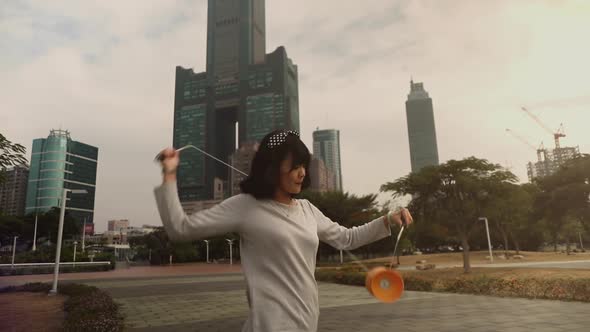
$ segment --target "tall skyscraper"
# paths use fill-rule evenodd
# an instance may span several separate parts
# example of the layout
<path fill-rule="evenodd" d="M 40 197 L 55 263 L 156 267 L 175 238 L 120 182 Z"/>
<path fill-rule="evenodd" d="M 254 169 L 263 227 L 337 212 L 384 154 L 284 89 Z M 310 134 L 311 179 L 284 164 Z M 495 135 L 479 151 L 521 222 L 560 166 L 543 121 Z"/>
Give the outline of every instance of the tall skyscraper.
<path fill-rule="evenodd" d="M 247 143 L 242 145 L 239 149 L 234 152 L 230 158 L 230 164 L 237 169 L 247 174 L 251 171 L 251 167 L 253 159 L 258 148 L 258 143 Z M 241 191 L 239 184 L 246 178 L 246 176 L 234 170 L 230 170 L 230 180 L 231 196 L 239 194 Z"/>
<path fill-rule="evenodd" d="M 312 156 L 310 163 L 309 170 L 311 179 L 311 183 L 309 189 L 315 192 L 322 192 L 331 191 L 335 190 L 335 186 L 333 173 L 326 167 L 322 159 Z"/>
<path fill-rule="evenodd" d="M 280 47 L 270 54 L 266 54 L 265 30 L 265 0 L 208 0 L 208 7 L 206 72 L 196 73 L 191 69 L 176 67 L 173 145 L 178 148 L 187 144 L 192 144 L 227 162 L 236 149 L 247 143 L 259 142 L 270 131 L 281 128 L 299 130 L 298 89 L 298 77 L 297 66 L 288 58 L 284 47 Z M 183 152 L 178 172 L 178 187 L 181 201 L 212 200 L 217 190 L 216 181 L 220 180 L 225 184 L 229 184 L 229 173 L 226 166 L 194 150 Z M 228 188 L 222 191 L 228 194 L 232 190 Z"/>
<path fill-rule="evenodd" d="M 25 205 L 27 185 L 29 171 L 28 166 L 14 166 L 6 171 L 5 176 L 6 181 L 0 186 L 0 213 L 5 215 L 14 216 L 23 216 L 25 211 Z"/>
<path fill-rule="evenodd" d="M 54 207 L 59 207 L 62 195 L 63 189 L 85 189 L 87 194 L 73 194 L 69 193 L 66 208 L 67 212 L 82 225 L 85 219 L 87 224 L 93 224 L 98 148 L 87 144 L 72 140 L 69 132 L 64 130 L 51 130 L 48 137 L 33 140 L 31 162 L 26 199 L 25 213 L 45 212 Z"/>
<path fill-rule="evenodd" d="M 313 132 L 313 154 L 322 160 L 327 168 L 333 176 L 334 190 L 339 191 L 343 191 L 342 181 L 341 162 L 339 130 L 332 129 L 320 130 L 319 129 Z"/>
<path fill-rule="evenodd" d="M 423 83 L 415 83 L 411 80 L 411 89 L 406 102 L 406 110 L 408 129 L 412 172 L 417 172 L 426 166 L 439 165 L 439 160 L 433 106 L 432 100 L 424 89 Z"/>

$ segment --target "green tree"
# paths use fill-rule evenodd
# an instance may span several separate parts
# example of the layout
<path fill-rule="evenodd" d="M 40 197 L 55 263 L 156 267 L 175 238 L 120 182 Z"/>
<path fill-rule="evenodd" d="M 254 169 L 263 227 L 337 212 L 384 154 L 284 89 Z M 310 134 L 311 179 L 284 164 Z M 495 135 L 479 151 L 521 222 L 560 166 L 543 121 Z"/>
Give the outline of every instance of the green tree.
<path fill-rule="evenodd" d="M 35 215 L 31 214 L 24 217 L 0 216 L 0 241 L 6 241 L 6 237 L 19 236 L 19 241 L 32 241 L 34 236 L 34 229 Z M 57 239 L 57 235 L 59 222 L 59 208 L 56 207 L 44 213 L 38 214 L 37 239 L 45 237 L 54 243 Z M 81 235 L 81 225 L 66 211 L 64 218 L 63 239 L 69 239 Z"/>
<path fill-rule="evenodd" d="M 563 226 L 561 234 L 563 239 L 566 243 L 566 251 L 568 255 L 571 253 L 571 246 L 572 240 L 575 244 L 577 238 L 579 234 L 583 232 L 583 227 L 581 221 L 572 215 L 568 215 L 565 219 L 565 222 Z"/>
<path fill-rule="evenodd" d="M 535 216 L 543 220 L 554 244 L 554 250 L 557 251 L 557 242 L 562 231 L 566 224 L 571 223 L 570 219 L 582 225 L 586 230 L 590 229 L 590 205 L 589 201 L 590 193 L 590 155 L 585 155 L 570 161 L 563 166 L 556 172 L 550 176 L 537 180 L 540 190 L 534 205 Z"/>
<path fill-rule="evenodd" d="M 369 221 L 376 219 L 384 214 L 380 209 L 376 200 L 377 195 L 373 194 L 358 196 L 344 192 L 335 191 L 320 193 L 321 192 L 304 191 L 299 198 L 308 200 L 321 211 L 327 217 L 343 226 L 348 228 L 361 225 Z M 391 246 L 390 239 L 385 239 L 357 249 L 357 250 L 366 257 L 372 253 L 385 251 L 386 246 Z M 319 258 L 337 254 L 337 250 L 324 243 L 320 243 L 318 250 L 318 254 Z"/>
<path fill-rule="evenodd" d="M 509 239 L 512 238 L 517 254 L 520 249 L 518 238 L 513 235 L 519 233 L 522 228 L 527 228 L 528 222 L 532 213 L 533 199 L 531 192 L 527 190 L 526 186 L 503 182 L 496 185 L 489 203 L 486 208 L 485 214 L 501 236 L 506 254 L 508 256 L 509 244 Z"/>
<path fill-rule="evenodd" d="M 4 183 L 5 179 L 5 172 L 7 167 L 19 165 L 24 165 L 27 163 L 27 159 L 25 157 L 26 149 L 22 145 L 14 143 L 8 140 L 5 136 L 0 133 L 0 184 Z"/>
<path fill-rule="evenodd" d="M 198 257 L 197 242 L 171 242 L 162 226 L 153 232 L 140 237 L 130 239 L 130 245 L 137 249 L 138 255 L 140 259 L 147 259 L 151 256 L 150 264 L 155 265 L 168 264 L 170 255 L 173 255 L 173 262 L 179 263 L 196 261 Z"/>
<path fill-rule="evenodd" d="M 451 233 L 459 239 L 463 250 L 464 271 L 468 274 L 471 270 L 469 255 L 469 237 L 478 224 L 478 220 L 490 201 L 497 186 L 502 183 L 514 183 L 517 179 L 515 175 L 498 165 L 490 163 L 486 160 L 472 157 L 461 160 L 451 160 L 441 165 L 426 167 L 420 171 L 381 186 L 381 191 L 392 192 L 393 197 L 412 195 L 410 205 L 414 211 L 418 211 L 416 224 L 423 220 L 445 226 Z"/>

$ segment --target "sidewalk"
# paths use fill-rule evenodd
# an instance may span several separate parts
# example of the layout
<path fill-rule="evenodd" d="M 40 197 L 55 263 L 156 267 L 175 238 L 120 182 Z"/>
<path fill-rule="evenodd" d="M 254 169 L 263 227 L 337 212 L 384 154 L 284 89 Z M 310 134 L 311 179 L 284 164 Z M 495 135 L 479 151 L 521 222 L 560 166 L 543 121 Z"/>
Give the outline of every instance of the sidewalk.
<path fill-rule="evenodd" d="M 59 276 L 59 281 L 70 280 L 80 280 L 113 279 L 162 277 L 173 276 L 186 276 L 206 274 L 242 273 L 240 264 L 233 265 L 225 264 L 187 263 L 189 264 L 175 264 L 171 266 L 143 266 L 120 269 L 104 272 L 61 273 Z M 43 274 L 41 275 L 32 275 L 4 276 L 0 277 L 0 288 L 12 285 L 20 285 L 32 282 L 51 282 L 53 279 L 53 274 Z"/>

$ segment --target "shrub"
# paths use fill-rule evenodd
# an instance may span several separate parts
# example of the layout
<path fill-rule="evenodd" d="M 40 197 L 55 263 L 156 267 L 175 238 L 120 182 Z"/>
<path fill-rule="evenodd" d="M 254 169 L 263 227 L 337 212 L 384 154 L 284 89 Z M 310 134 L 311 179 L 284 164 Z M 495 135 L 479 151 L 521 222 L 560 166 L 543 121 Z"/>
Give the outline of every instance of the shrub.
<path fill-rule="evenodd" d="M 481 295 L 487 295 L 505 297 L 520 297 L 536 299 L 550 299 L 554 300 L 590 302 L 590 278 L 583 279 L 563 278 L 508 278 L 484 275 L 465 275 L 457 277 L 446 277 L 442 275 L 432 274 L 422 276 L 414 273 L 404 274 L 405 290 L 416 291 L 427 291 L 448 292 Z M 352 271 L 345 269 L 318 269 L 316 273 L 316 280 L 352 285 L 365 285 L 365 273 Z"/>

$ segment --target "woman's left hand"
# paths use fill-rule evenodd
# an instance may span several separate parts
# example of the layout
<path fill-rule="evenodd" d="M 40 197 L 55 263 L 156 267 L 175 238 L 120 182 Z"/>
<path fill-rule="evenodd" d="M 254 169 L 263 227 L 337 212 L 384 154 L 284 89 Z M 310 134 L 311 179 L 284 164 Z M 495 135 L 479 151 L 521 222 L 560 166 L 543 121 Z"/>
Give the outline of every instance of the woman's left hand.
<path fill-rule="evenodd" d="M 408 209 L 404 208 L 402 208 L 396 212 L 389 212 L 385 217 L 385 222 L 389 225 L 393 225 L 406 226 L 406 227 L 413 223 L 413 219 Z"/>

